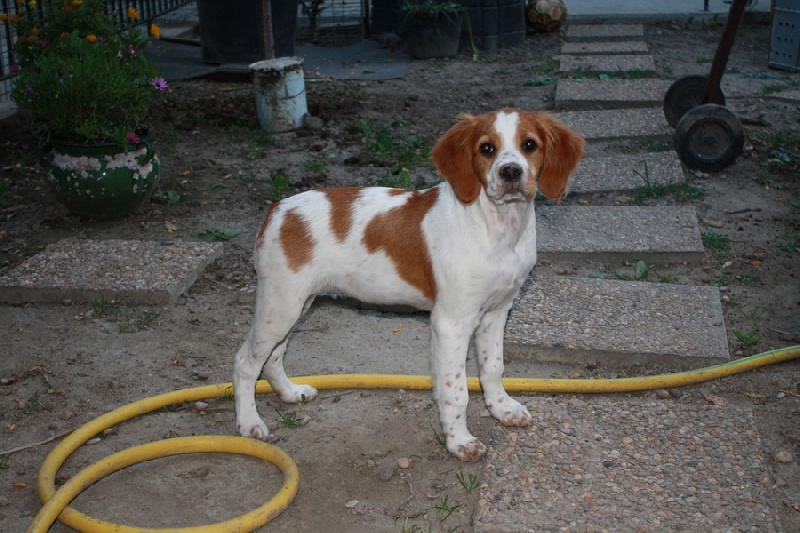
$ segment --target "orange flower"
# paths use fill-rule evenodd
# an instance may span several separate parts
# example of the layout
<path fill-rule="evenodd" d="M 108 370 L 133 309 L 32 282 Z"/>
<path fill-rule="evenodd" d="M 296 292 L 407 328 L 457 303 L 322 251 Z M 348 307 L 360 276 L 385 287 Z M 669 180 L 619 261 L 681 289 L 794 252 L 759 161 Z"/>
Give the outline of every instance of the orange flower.
<path fill-rule="evenodd" d="M 11 16 L 10 22 L 13 24 L 18 24 L 20 20 L 21 17 L 20 14 L 15 14 Z"/>
<path fill-rule="evenodd" d="M 139 14 L 138 10 L 134 7 L 129 7 L 127 11 L 128 18 L 131 20 L 138 20 L 139 18 Z"/>
<path fill-rule="evenodd" d="M 83 1 L 84 0 L 72 0 L 72 4 L 74 7 L 78 7 L 82 5 Z"/>
<path fill-rule="evenodd" d="M 93 43 L 97 41 L 97 36 L 93 34 L 89 34 L 86 38 L 88 42 Z"/>
<path fill-rule="evenodd" d="M 159 39 L 161 34 L 160 33 L 160 28 L 157 24 L 153 23 L 152 23 L 150 27 L 150 32 L 151 36 L 155 39 Z"/>
<path fill-rule="evenodd" d="M 8 19 L 9 18 L 7 14 L 7 13 L 2 12 L 4 13 L 0 13 L 0 22 L 6 22 Z"/>
<path fill-rule="evenodd" d="M 32 36 L 37 36 L 40 32 L 41 31 L 37 28 L 35 27 L 33 28 L 32 28 L 30 33 L 31 33 Z"/>

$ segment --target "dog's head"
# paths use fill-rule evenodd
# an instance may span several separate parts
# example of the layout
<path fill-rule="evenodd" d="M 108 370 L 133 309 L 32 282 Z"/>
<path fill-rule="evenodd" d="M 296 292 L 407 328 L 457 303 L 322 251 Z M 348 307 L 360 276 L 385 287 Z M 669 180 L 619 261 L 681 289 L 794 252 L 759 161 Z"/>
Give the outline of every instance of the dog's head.
<path fill-rule="evenodd" d="M 437 141 L 432 150 L 432 159 L 438 171 L 450 184 L 459 200 L 466 205 L 475 201 L 483 188 L 491 201 L 498 205 L 518 201 L 531 201 L 539 190 L 550 199 L 561 199 L 566 195 L 571 175 L 584 153 L 584 140 L 547 113 L 505 109 L 476 116 L 465 115 Z"/>

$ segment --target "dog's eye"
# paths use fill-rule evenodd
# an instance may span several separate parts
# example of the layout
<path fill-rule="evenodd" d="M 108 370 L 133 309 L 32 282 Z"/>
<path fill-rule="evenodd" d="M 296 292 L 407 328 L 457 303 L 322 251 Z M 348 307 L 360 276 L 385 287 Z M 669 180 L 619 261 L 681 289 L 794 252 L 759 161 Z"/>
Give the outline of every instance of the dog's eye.
<path fill-rule="evenodd" d="M 488 156 L 493 155 L 496 150 L 496 148 L 493 144 L 489 143 L 484 143 L 479 146 L 479 150 L 482 155 Z"/>
<path fill-rule="evenodd" d="M 532 152 L 536 150 L 537 149 L 537 145 L 535 141 L 530 139 L 524 140 L 521 147 L 523 151 L 528 152 Z"/>

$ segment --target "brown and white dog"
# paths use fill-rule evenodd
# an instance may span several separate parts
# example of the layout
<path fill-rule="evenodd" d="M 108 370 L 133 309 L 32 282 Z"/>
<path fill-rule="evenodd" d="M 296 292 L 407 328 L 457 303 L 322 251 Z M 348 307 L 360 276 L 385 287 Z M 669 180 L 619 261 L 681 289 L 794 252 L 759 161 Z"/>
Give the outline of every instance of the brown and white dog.
<path fill-rule="evenodd" d="M 584 141 L 548 114 L 506 109 L 477 116 L 466 115 L 439 139 L 432 151 L 433 163 L 446 181 L 424 192 L 374 187 L 318 190 L 305 192 L 271 205 L 255 244 L 255 262 L 258 278 L 256 309 L 252 330 L 236 356 L 233 378 L 238 429 L 242 436 L 267 439 L 268 429 L 256 410 L 254 385 L 263 367 L 264 375 L 283 402 L 297 402 L 317 396 L 314 387 L 294 384 L 287 378 L 282 362 L 291 328 L 318 293 L 341 294 L 376 304 L 404 304 L 431 311 L 433 384 L 447 449 L 461 460 L 474 461 L 485 455 L 486 447 L 467 430 L 466 417 L 468 398 L 465 363 L 470 339 L 474 332 L 485 404 L 492 416 L 505 425 L 526 427 L 531 419 L 525 407 L 508 395 L 502 386 L 504 325 L 515 296 L 537 260 L 534 201 L 537 190 L 549 198 L 560 199 L 566 194 L 570 176 L 584 152 Z"/>

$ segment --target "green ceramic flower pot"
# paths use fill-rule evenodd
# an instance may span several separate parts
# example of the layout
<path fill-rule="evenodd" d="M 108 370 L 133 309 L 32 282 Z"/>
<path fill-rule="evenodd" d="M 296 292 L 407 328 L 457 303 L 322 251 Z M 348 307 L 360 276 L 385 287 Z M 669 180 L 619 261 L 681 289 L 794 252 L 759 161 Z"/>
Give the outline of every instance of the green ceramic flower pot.
<path fill-rule="evenodd" d="M 148 198 L 158 182 L 160 171 L 160 163 L 150 140 L 143 141 L 123 147 L 112 144 L 98 144 L 90 145 L 53 142 L 52 158 L 48 177 L 57 199 L 68 208 L 71 213 L 84 217 L 101 218 L 119 218 L 130 214 Z"/>

